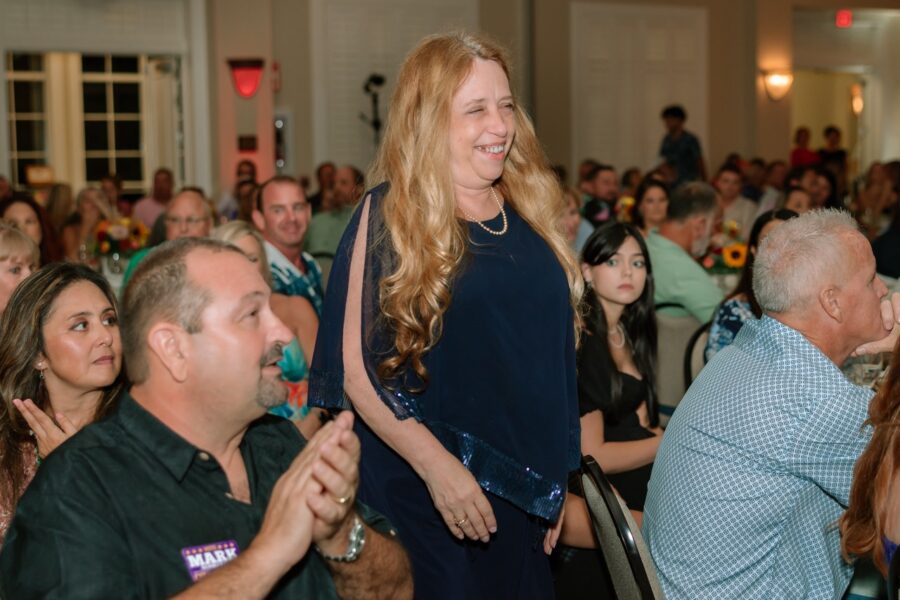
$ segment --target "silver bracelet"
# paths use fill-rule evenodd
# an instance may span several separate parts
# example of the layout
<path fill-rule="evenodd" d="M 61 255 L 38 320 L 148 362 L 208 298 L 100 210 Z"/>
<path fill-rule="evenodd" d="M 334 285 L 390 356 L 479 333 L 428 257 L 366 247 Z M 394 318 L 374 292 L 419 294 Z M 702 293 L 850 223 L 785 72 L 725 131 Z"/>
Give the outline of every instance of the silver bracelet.
<path fill-rule="evenodd" d="M 365 529 L 362 520 L 356 515 L 354 515 L 354 522 L 349 534 L 349 543 L 347 551 L 342 556 L 335 556 L 324 553 L 316 544 L 314 549 L 326 560 L 343 563 L 353 562 L 358 559 L 366 543 L 365 534 Z"/>

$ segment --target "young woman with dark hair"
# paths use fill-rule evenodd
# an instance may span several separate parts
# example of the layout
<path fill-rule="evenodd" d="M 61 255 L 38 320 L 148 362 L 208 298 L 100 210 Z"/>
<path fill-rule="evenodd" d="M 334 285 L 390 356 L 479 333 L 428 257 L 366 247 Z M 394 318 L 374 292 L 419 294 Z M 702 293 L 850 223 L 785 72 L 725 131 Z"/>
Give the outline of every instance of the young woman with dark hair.
<path fill-rule="evenodd" d="M 719 306 L 714 314 L 705 351 L 705 358 L 708 362 L 719 350 L 731 344 L 746 320 L 761 317 L 762 311 L 756 299 L 752 286 L 754 261 L 759 245 L 768 233 L 781 222 L 799 216 L 794 210 L 780 209 L 761 214 L 755 221 L 751 229 L 747 247 L 746 261 L 739 281 L 734 290 Z"/>
<path fill-rule="evenodd" d="M 659 443 L 658 410 L 655 388 L 657 331 L 653 308 L 653 283 L 648 251 L 642 237 L 635 227 L 621 223 L 613 223 L 598 229 L 588 240 L 582 254 L 582 271 L 588 288 L 585 294 L 585 330 L 578 358 L 578 382 L 582 432 L 582 452 L 595 458 L 631 508 L 641 510 L 652 463 Z"/>
<path fill-rule="evenodd" d="M 581 453 L 594 457 L 630 509 L 642 512 L 652 467 L 661 438 L 655 386 L 657 331 L 654 313 L 652 272 L 647 248 L 639 230 L 630 224 L 610 223 L 598 228 L 585 243 L 581 265 L 586 287 L 584 302 L 586 309 L 582 342 L 578 355 L 578 387 L 581 428 Z M 598 552 L 564 548 L 555 562 L 557 598 L 598 597 L 596 585 L 602 586 L 605 570 Z M 593 546 L 584 502 L 573 496 L 567 504 L 563 541 L 574 546 Z"/>

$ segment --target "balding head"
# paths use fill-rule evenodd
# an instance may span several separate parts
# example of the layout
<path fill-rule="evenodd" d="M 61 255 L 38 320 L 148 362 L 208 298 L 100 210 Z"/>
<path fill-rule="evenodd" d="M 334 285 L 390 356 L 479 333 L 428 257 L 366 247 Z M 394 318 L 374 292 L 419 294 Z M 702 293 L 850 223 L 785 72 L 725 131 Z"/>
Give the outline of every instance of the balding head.
<path fill-rule="evenodd" d="M 201 194 L 194 190 L 183 190 L 174 197 L 166 209 L 165 221 L 166 225 L 166 239 L 171 240 L 183 238 L 189 238 L 208 237 L 212 222 L 212 215 L 210 205 Z"/>
<path fill-rule="evenodd" d="M 205 239 L 185 238 L 163 244 L 150 252 L 145 260 L 138 266 L 125 289 L 121 309 L 121 329 L 124 355 L 131 381 L 141 384 L 150 375 L 147 354 L 147 333 L 154 322 L 165 321 L 178 324 L 190 334 L 201 329 L 200 315 L 210 300 L 209 294 L 188 278 L 187 259 L 190 254 L 203 250 L 206 254 L 226 252 L 244 256 L 238 248 L 224 242 Z"/>

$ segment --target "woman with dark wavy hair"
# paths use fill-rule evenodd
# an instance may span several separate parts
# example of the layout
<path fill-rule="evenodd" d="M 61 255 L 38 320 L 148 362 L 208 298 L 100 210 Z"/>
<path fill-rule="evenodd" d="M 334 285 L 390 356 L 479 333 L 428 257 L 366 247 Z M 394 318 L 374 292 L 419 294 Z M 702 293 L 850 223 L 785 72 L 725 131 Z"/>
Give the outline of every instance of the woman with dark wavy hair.
<path fill-rule="evenodd" d="M 657 330 L 654 311 L 652 270 L 646 245 L 637 228 L 624 223 L 611 223 L 600 228 L 588 239 L 582 254 L 582 272 L 586 283 L 584 333 L 578 356 L 578 380 L 582 454 L 593 456 L 631 509 L 642 510 L 647 483 L 660 438 L 657 398 L 655 389 Z"/>
<path fill-rule="evenodd" d="M 842 550 L 846 560 L 862 557 L 870 557 L 882 574 L 886 576 L 890 562 L 900 540 L 900 345 L 894 349 L 892 362 L 886 381 L 870 404 L 868 424 L 873 428 L 873 435 L 866 449 L 856 463 L 847 512 L 840 519 Z"/>
<path fill-rule="evenodd" d="M 650 231 L 659 227 L 665 219 L 669 202 L 669 190 L 666 184 L 649 176 L 641 181 L 635 193 L 635 204 L 632 211 L 633 222 L 639 229 L 644 237 L 648 236 Z"/>
<path fill-rule="evenodd" d="M 609 223 L 598 228 L 586 242 L 582 255 L 582 273 L 586 283 L 584 333 L 578 355 L 578 387 L 581 428 L 581 452 L 594 458 L 632 511 L 642 511 L 653 462 L 661 439 L 655 386 L 657 329 L 654 311 L 652 270 L 646 245 L 640 231 L 630 224 Z M 557 598 L 598 597 L 598 588 L 605 576 L 605 568 L 597 552 L 566 548 L 555 561 Z M 567 507 L 563 536 L 565 541 L 576 546 L 593 546 L 586 509 L 574 496 Z"/>
<path fill-rule="evenodd" d="M 109 413 L 125 383 L 115 297 L 106 279 L 88 267 L 70 263 L 54 263 L 33 274 L 16 288 L 0 321 L 0 496 L 0 539 L 5 534 L 19 499 L 34 475 L 42 459 L 81 428 Z"/>

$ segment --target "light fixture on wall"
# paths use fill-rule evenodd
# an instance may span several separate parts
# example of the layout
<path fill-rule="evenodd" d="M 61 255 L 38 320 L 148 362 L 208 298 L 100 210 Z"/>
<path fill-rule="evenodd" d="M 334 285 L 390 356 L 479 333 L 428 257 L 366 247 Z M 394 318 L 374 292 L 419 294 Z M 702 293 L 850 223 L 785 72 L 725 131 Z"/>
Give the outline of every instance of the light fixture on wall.
<path fill-rule="evenodd" d="M 771 101 L 778 101 L 784 98 L 790 90 L 793 80 L 793 76 L 791 72 L 787 70 L 775 70 L 771 71 L 762 71 L 764 86 L 766 94 Z"/>
<path fill-rule="evenodd" d="M 232 80 L 238 95 L 244 98 L 252 98 L 258 90 L 262 74 L 264 63 L 264 59 L 228 59 L 228 63 L 232 76 Z"/>
<path fill-rule="evenodd" d="M 862 85 L 858 83 L 851 85 L 850 89 L 851 93 L 851 109 L 854 115 L 858 117 L 862 112 L 864 108 L 864 102 L 862 92 Z"/>

